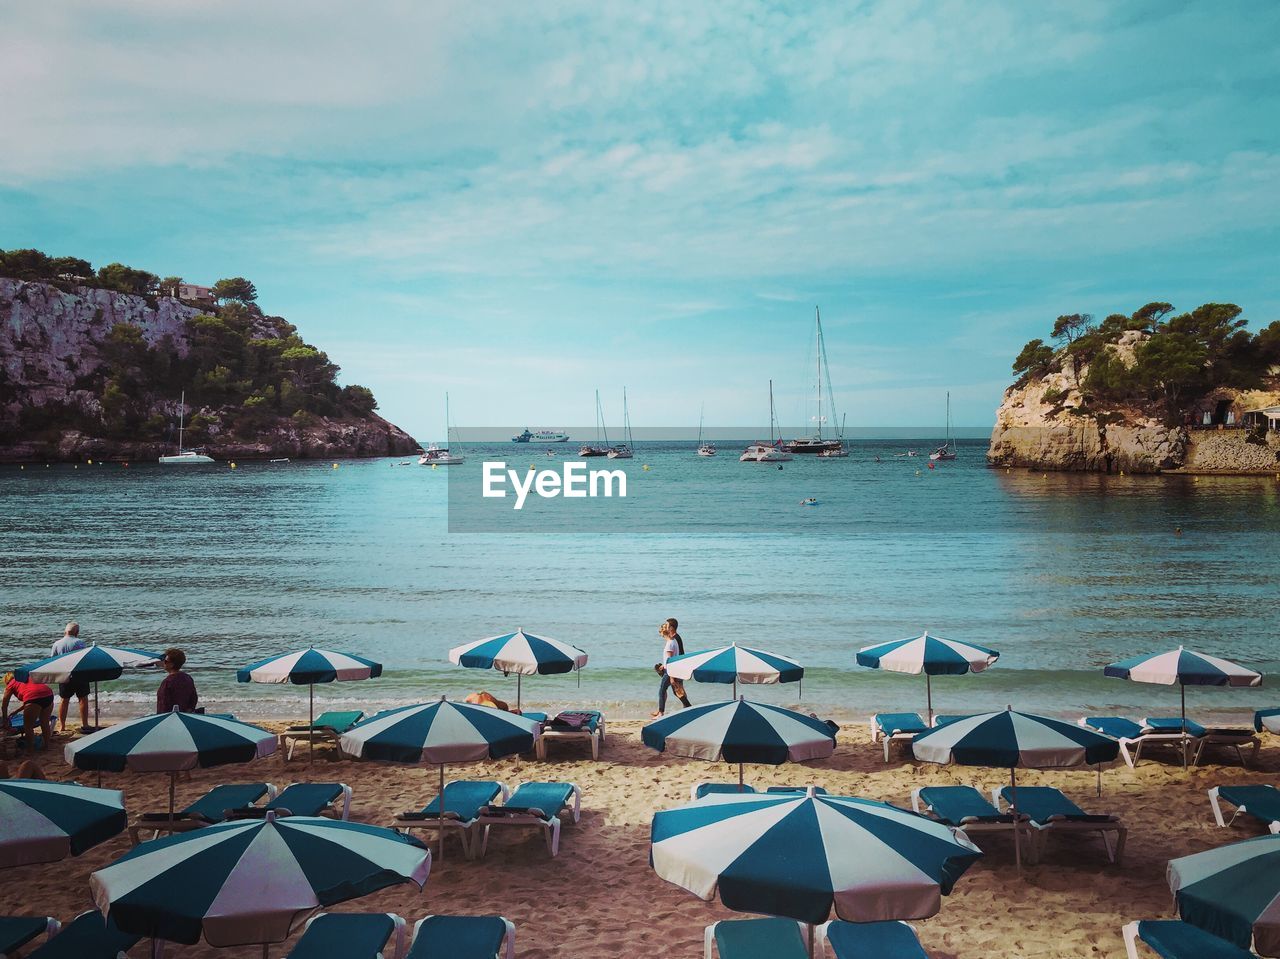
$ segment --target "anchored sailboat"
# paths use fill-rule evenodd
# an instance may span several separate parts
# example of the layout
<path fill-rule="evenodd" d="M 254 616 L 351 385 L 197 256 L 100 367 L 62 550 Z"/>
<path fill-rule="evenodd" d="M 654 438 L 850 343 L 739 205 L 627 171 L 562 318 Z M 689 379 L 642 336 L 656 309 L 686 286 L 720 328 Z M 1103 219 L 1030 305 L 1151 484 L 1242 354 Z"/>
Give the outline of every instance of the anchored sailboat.
<path fill-rule="evenodd" d="M 612 459 L 633 459 L 633 441 L 629 418 L 626 389 L 624 385 L 623 392 L 624 420 L 624 442 L 609 449 L 606 455 Z"/>
<path fill-rule="evenodd" d="M 449 402 L 447 391 L 445 395 L 446 409 L 446 429 L 445 446 L 442 448 L 433 443 L 419 456 L 418 465 L 429 466 L 440 466 L 457 465 L 464 462 L 464 456 L 460 449 L 455 451 L 450 449 Z"/>
<path fill-rule="evenodd" d="M 603 414 L 599 396 L 598 389 L 595 394 L 596 406 L 596 444 L 583 444 L 580 448 L 578 455 L 583 458 L 592 457 L 603 457 L 609 455 L 609 449 L 607 435 L 607 429 L 604 424 Z M 603 443 L 600 442 L 603 435 Z"/>
<path fill-rule="evenodd" d="M 216 461 L 198 449 L 183 450 L 183 443 L 185 404 L 185 391 L 181 392 L 178 449 L 176 454 L 160 456 L 158 460 L 160 464 L 170 465 L 189 464 L 210 464 Z"/>
<path fill-rule="evenodd" d="M 933 461 L 949 461 L 958 459 L 958 449 L 951 434 L 950 397 L 949 390 L 946 395 L 946 439 L 943 445 L 937 448 L 929 457 Z"/>
<path fill-rule="evenodd" d="M 702 439 L 703 427 L 703 419 L 704 407 L 700 405 L 700 414 L 698 438 L 697 455 L 707 457 L 715 456 L 717 452 L 715 445 L 710 442 L 704 443 Z"/>
<path fill-rule="evenodd" d="M 823 413 L 823 374 L 827 367 L 824 341 L 819 310 L 815 306 L 816 326 L 815 343 L 817 412 L 814 418 L 816 432 L 810 437 L 800 437 L 785 442 L 785 447 L 790 453 L 807 454 L 820 454 L 828 450 L 843 450 L 843 443 L 835 437 L 823 437 L 823 425 L 826 419 Z M 834 399 L 828 396 L 828 402 L 834 415 Z M 827 370 L 828 393 L 830 393 L 829 370 Z"/>
<path fill-rule="evenodd" d="M 770 439 L 768 443 L 758 441 L 747 448 L 740 456 L 740 462 L 787 462 L 793 459 L 793 455 L 784 448 L 780 439 L 775 439 L 775 430 L 776 420 L 773 396 L 772 379 L 769 383 L 770 409 Z"/>

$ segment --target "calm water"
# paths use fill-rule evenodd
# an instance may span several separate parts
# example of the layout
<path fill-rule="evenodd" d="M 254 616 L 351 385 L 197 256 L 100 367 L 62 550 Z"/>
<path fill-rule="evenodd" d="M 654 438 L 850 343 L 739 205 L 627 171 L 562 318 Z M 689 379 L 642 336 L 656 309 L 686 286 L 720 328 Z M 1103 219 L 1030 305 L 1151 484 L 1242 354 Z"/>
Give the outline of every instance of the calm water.
<path fill-rule="evenodd" d="M 319 688 L 317 704 L 376 706 L 485 689 L 514 698 L 515 678 L 450 666 L 448 647 L 520 626 L 581 645 L 592 658 L 582 677 L 525 677 L 525 705 L 602 704 L 618 715 L 646 715 L 654 695 L 658 621 L 676 615 L 690 651 L 734 640 L 792 655 L 809 667 L 804 686 L 757 687 L 749 692 L 765 700 L 860 715 L 879 708 L 923 707 L 923 678 L 860 669 L 852 661 L 859 646 L 930 631 L 995 647 L 1003 657 L 987 674 L 935 680 L 935 705 L 945 712 L 1015 706 L 1065 715 L 1116 710 L 1137 715 L 1176 708 L 1177 690 L 1103 679 L 1100 667 L 1116 658 L 1186 643 L 1271 672 L 1280 667 L 1280 612 L 1275 575 L 1280 552 L 1280 483 L 1273 478 L 1122 477 L 994 471 L 984 466 L 985 443 L 961 443 L 961 460 L 928 471 L 926 459 L 899 457 L 906 442 L 858 442 L 847 461 L 795 460 L 782 471 L 737 461 L 735 443 L 714 459 L 697 458 L 688 444 L 641 443 L 629 470 L 631 524 L 604 523 L 587 533 L 448 533 L 446 470 L 394 466 L 395 460 L 176 468 L 119 465 L 0 468 L 0 662 L 9 666 L 44 656 L 66 620 L 79 619 L 86 638 L 147 648 L 183 645 L 205 702 L 250 716 L 305 714 L 305 688 L 235 684 L 236 666 L 310 643 L 358 652 L 387 663 L 384 679 Z M 1243 714 L 1280 698 L 1264 690 L 1200 689 L 1187 694 L 1194 713 Z M 102 686 L 105 709 L 118 716 L 148 709 L 157 678 L 144 674 Z M 476 485 L 484 457 L 529 461 L 531 452 L 505 445 L 466 449 Z M 728 687 L 689 686 L 694 702 L 727 697 Z"/>

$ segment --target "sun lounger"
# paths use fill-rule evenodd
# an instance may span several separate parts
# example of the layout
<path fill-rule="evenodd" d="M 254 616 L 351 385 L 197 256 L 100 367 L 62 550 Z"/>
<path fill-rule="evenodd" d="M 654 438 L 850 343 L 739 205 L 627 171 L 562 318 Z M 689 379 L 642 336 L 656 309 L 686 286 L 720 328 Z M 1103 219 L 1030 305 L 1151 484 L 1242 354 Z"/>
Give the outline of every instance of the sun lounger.
<path fill-rule="evenodd" d="M 815 795 L 827 795 L 828 791 L 824 788 L 819 786 L 771 786 L 767 788 L 766 792 L 770 794 L 801 793 L 807 793 L 811 787 Z"/>
<path fill-rule="evenodd" d="M 1254 731 L 1260 733 L 1265 730 L 1274 733 L 1280 733 L 1280 708 L 1271 708 L 1256 711 L 1254 715 Z"/>
<path fill-rule="evenodd" d="M 690 789 L 690 798 L 692 802 L 713 794 L 754 794 L 757 790 L 750 784 L 744 784 L 740 787 L 738 783 L 722 783 L 700 782 L 692 785 Z"/>
<path fill-rule="evenodd" d="M 285 959 L 397 959 L 403 953 L 405 921 L 394 913 L 322 913 L 308 920 L 303 934 Z M 394 940 L 393 948 L 387 947 Z"/>
<path fill-rule="evenodd" d="M 958 721 L 970 718 L 970 714 L 935 714 L 933 721 L 934 728 L 945 726 Z"/>
<path fill-rule="evenodd" d="M 121 932 L 97 910 L 89 910 L 78 915 L 45 943 L 28 955 L 25 959 L 124 959 L 129 949 L 140 941 L 140 936 Z"/>
<path fill-rule="evenodd" d="M 893 742 L 910 742 L 917 734 L 927 731 L 928 727 L 917 713 L 880 713 L 872 716 L 869 723 L 873 744 L 883 742 L 884 760 L 887 764 L 890 759 L 890 749 Z"/>
<path fill-rule="evenodd" d="M 1213 747 L 1223 747 L 1235 749 L 1238 760 L 1242 766 L 1251 765 L 1256 759 L 1260 748 L 1261 742 L 1251 729 L 1243 728 L 1211 728 L 1204 729 L 1198 739 L 1192 759 L 1192 765 L 1199 765 L 1207 749 Z M 1246 760 L 1244 749 L 1251 746 L 1252 748 Z"/>
<path fill-rule="evenodd" d="M 1109 861 L 1116 863 L 1121 862 L 1128 830 L 1115 815 L 1103 814 L 1088 814 L 1055 787 L 1035 786 L 1024 786 L 1017 789 L 1018 812 L 1027 816 L 1038 833 L 1041 853 L 1050 832 L 1067 833 L 1096 832 L 1102 839 Z M 1013 792 L 1009 786 L 992 789 L 993 802 L 998 808 L 1002 799 L 1006 805 L 1012 803 Z"/>
<path fill-rule="evenodd" d="M 348 821 L 352 794 L 352 788 L 342 783 L 294 783 L 289 785 L 264 806 L 243 807 L 231 811 L 230 819 L 260 818 L 270 811 L 285 815 L 314 816 L 326 815 Z"/>
<path fill-rule="evenodd" d="M 1257 959 L 1255 954 L 1188 923 L 1178 920 L 1146 920 L 1129 923 L 1122 928 L 1128 959 L 1140 959 L 1136 941 L 1141 940 L 1157 955 L 1166 959 Z"/>
<path fill-rule="evenodd" d="M 537 758 L 546 759 L 546 748 L 548 740 L 587 740 L 590 745 L 593 759 L 598 760 L 600 751 L 605 739 L 605 718 L 602 712 L 594 710 L 573 710 L 563 712 L 548 720 L 542 720 L 542 733 L 535 745 Z"/>
<path fill-rule="evenodd" d="M 473 836 L 480 811 L 500 797 L 505 802 L 509 795 L 507 787 L 499 781 L 478 781 L 456 780 L 445 783 L 443 801 L 443 813 L 441 809 L 441 797 L 437 795 L 420 812 L 402 812 L 393 821 L 392 828 L 407 832 L 414 829 L 457 829 L 466 858 L 472 858 Z"/>
<path fill-rule="evenodd" d="M 0 959 L 16 954 L 18 950 L 43 934 L 50 939 L 60 928 L 60 923 L 52 917 L 28 917 L 0 916 Z"/>
<path fill-rule="evenodd" d="M 289 726 L 278 738 L 278 747 L 287 762 L 291 760 L 297 743 L 306 744 L 312 741 L 312 735 L 316 744 L 327 743 L 337 744 L 342 734 L 348 731 L 364 717 L 364 713 L 360 711 L 327 711 L 318 716 L 311 725 L 304 724 Z"/>
<path fill-rule="evenodd" d="M 1121 755 L 1128 766 L 1133 769 L 1140 760 L 1144 748 L 1163 744 L 1180 750 L 1185 740 L 1188 750 L 1194 749 L 1198 736 L 1204 732 L 1203 727 L 1189 720 L 1186 725 L 1187 734 L 1185 738 L 1181 729 L 1181 720 L 1177 718 L 1146 718 L 1140 723 L 1124 717 L 1110 716 L 1081 717 L 1077 724 L 1113 738 L 1119 742 Z"/>
<path fill-rule="evenodd" d="M 509 959 L 513 959 L 515 946 L 515 926 L 510 920 L 500 916 L 465 916 L 431 915 L 418 921 L 414 928 L 412 944 L 404 959 Z"/>
<path fill-rule="evenodd" d="M 228 814 L 244 808 L 249 808 L 264 797 L 275 798 L 276 788 L 268 783 L 218 784 L 197 800 L 176 813 L 171 827 L 168 811 L 143 813 L 130 824 L 128 830 L 133 845 L 138 845 L 140 831 L 151 830 L 153 839 L 162 832 L 185 832 L 223 821 L 228 818 Z"/>
<path fill-rule="evenodd" d="M 490 829 L 493 825 L 508 826 L 533 826 L 542 829 L 550 853 L 554 858 L 558 853 L 561 824 L 559 814 L 563 811 L 570 811 L 575 824 L 580 818 L 581 791 L 576 784 L 560 782 L 525 782 L 518 785 L 502 805 L 488 805 L 482 809 L 476 824 L 483 827 L 479 857 L 486 855 Z"/>
<path fill-rule="evenodd" d="M 969 835 L 979 832 L 1012 832 L 1015 827 L 1030 832 L 1031 827 L 1025 814 L 1021 814 L 1017 822 L 1012 814 L 1001 813 L 979 790 L 970 785 L 918 787 L 911 792 L 912 809 L 919 814 L 928 815 Z M 1037 844 L 1033 842 L 1028 844 L 1033 862 L 1037 849 Z"/>
<path fill-rule="evenodd" d="M 793 920 L 778 918 L 757 918 L 738 920 L 723 920 L 706 926 L 704 936 L 704 959 L 712 959 L 714 946 L 721 959 L 807 959 L 808 951 L 801 930 L 807 927 Z"/>
<path fill-rule="evenodd" d="M 823 955 L 841 959 L 929 959 L 914 930 L 907 922 L 888 921 L 857 923 L 840 920 L 832 920 L 817 927 L 816 936 Z"/>
<path fill-rule="evenodd" d="M 1272 834 L 1280 833 L 1280 790 L 1270 784 L 1246 784 L 1217 787 L 1208 790 L 1214 816 L 1218 826 L 1224 828 L 1233 824 L 1239 815 L 1248 815 L 1262 822 Z M 1236 807 L 1230 819 L 1225 821 L 1220 801 Z"/>

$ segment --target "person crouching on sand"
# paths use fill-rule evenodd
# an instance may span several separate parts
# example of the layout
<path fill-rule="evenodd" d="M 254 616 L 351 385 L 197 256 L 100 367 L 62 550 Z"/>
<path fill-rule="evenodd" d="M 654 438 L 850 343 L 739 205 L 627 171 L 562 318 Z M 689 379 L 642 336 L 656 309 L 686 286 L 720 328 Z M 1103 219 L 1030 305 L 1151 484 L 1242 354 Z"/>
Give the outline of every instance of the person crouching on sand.
<path fill-rule="evenodd" d="M 661 676 L 659 688 L 657 710 L 650 715 L 656 719 L 664 714 L 668 691 L 673 691 L 684 707 L 691 706 L 684 689 L 682 681 L 670 677 L 666 671 L 666 663 L 673 656 L 683 654 L 683 642 L 677 631 L 677 623 L 675 619 L 668 619 L 659 626 L 659 633 L 663 640 L 662 660 L 654 667 Z"/>
<path fill-rule="evenodd" d="M 35 728 L 38 724 L 44 737 L 40 749 L 47 749 L 52 739 L 51 721 L 54 699 L 51 688 L 41 683 L 16 681 L 12 672 L 4 676 L 4 690 L 0 705 L 0 727 L 7 728 L 10 723 L 9 717 L 11 699 L 16 699 L 24 722 L 23 733 L 27 754 L 33 754 L 35 750 L 34 738 Z"/>

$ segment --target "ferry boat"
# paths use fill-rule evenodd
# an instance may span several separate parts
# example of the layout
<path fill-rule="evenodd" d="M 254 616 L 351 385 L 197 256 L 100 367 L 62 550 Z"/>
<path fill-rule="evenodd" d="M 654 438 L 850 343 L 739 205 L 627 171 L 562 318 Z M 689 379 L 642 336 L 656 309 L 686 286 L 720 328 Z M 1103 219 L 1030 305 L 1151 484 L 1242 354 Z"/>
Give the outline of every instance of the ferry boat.
<path fill-rule="evenodd" d="M 830 393 L 830 376 L 826 361 L 825 347 L 820 320 L 820 313 L 815 306 L 816 322 L 816 369 L 817 413 L 814 419 L 816 430 L 814 435 L 807 437 L 799 437 L 785 442 L 785 449 L 794 454 L 822 454 L 826 453 L 830 456 L 839 456 L 844 447 L 842 441 L 838 438 L 823 436 L 823 425 L 826 421 L 823 412 L 823 371 L 827 369 L 828 393 Z M 834 409 L 834 403 L 829 396 L 828 403 Z"/>
<path fill-rule="evenodd" d="M 531 431 L 526 427 L 522 433 L 512 437 L 512 442 L 519 443 L 567 443 L 570 437 L 566 432 L 556 430 L 542 429 Z"/>

